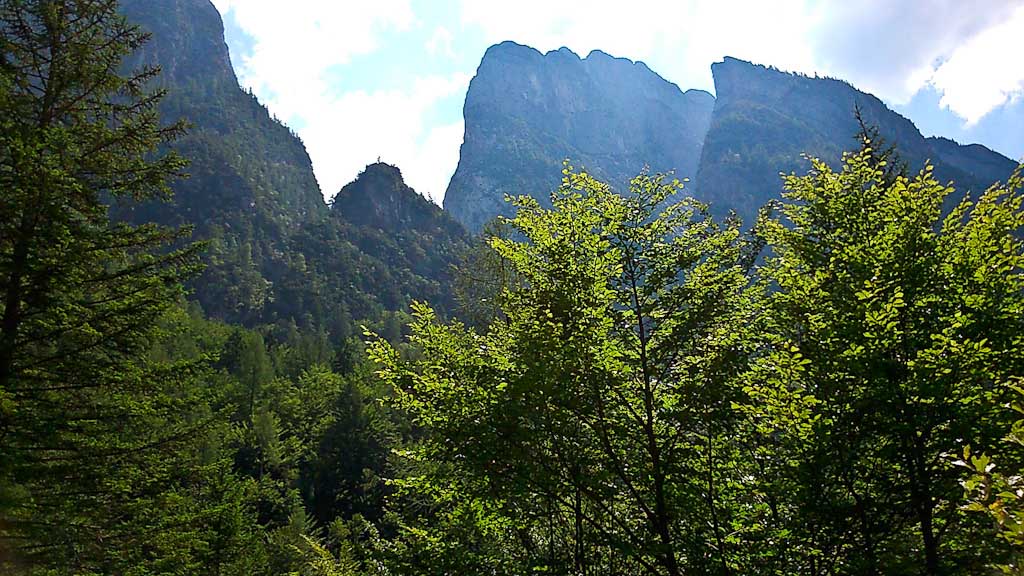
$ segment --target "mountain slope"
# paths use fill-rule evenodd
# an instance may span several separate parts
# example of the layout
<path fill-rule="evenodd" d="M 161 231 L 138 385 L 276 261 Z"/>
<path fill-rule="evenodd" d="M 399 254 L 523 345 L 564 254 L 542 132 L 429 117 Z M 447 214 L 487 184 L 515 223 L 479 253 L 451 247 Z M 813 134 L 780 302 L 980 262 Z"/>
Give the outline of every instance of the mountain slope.
<path fill-rule="evenodd" d="M 843 151 L 854 149 L 859 145 L 854 139 L 859 127 L 854 115 L 855 107 L 859 107 L 865 122 L 878 127 L 881 136 L 895 147 L 914 172 L 930 159 L 940 180 L 953 180 L 959 189 L 980 191 L 998 180 L 1005 180 L 1016 165 L 1013 161 L 980 145 L 961 146 L 948 139 L 924 138 L 912 122 L 887 108 L 879 99 L 839 80 L 790 74 L 730 57 L 712 66 L 717 96 L 710 126 L 704 145 L 697 180 L 698 197 L 712 204 L 713 211 L 721 213 L 733 208 L 749 223 L 764 202 L 779 196 L 782 187 L 779 173 L 800 172 L 808 167 L 801 154 L 816 156 L 837 167 Z"/>
<path fill-rule="evenodd" d="M 183 118 L 191 124 L 188 134 L 177 145 L 182 149 L 205 148 L 212 154 L 192 154 L 190 172 L 199 183 L 192 187 L 201 189 L 206 172 L 221 174 L 229 172 L 243 180 L 247 186 L 236 186 L 238 201 L 222 206 L 203 205 L 208 198 L 197 197 L 187 184 L 176 188 L 175 203 L 185 209 L 200 207 L 264 214 L 288 224 L 295 224 L 326 213 L 322 195 L 315 179 L 309 157 L 300 140 L 285 126 L 272 117 L 253 95 L 240 89 L 231 65 L 220 16 L 209 0 L 124 0 L 121 7 L 126 16 L 152 33 L 152 38 L 136 55 L 138 60 L 161 67 L 160 82 L 169 90 L 160 112 L 166 120 Z"/>
<path fill-rule="evenodd" d="M 453 305 L 450 287 L 454 265 L 469 246 L 469 235 L 461 225 L 439 207 L 406 185 L 398 168 L 379 162 L 366 167 L 353 182 L 345 186 L 331 201 L 331 211 L 335 221 L 341 222 L 344 237 L 364 253 L 387 265 L 385 273 L 395 278 L 390 284 L 406 291 L 384 304 L 394 309 L 405 304 L 412 298 L 430 301 L 449 310 Z M 389 285 L 378 280 L 377 285 Z"/>
<path fill-rule="evenodd" d="M 620 189 L 647 164 L 656 171 L 675 169 L 680 178 L 695 175 L 714 100 L 709 93 L 691 90 L 684 93 L 642 64 L 595 51 L 582 59 L 566 48 L 544 54 L 509 41 L 488 48 L 469 87 L 464 108 L 466 130 L 458 167 L 447 189 L 443 207 L 471 230 L 478 230 L 494 216 L 511 213 L 503 194 L 527 194 L 545 203 L 560 181 L 563 160 L 569 158 L 576 167 L 583 167 Z"/>
<path fill-rule="evenodd" d="M 220 15 L 209 0 L 125 0 L 121 8 L 129 19 L 152 32 L 152 39 L 136 57 L 136 61 L 159 65 L 163 71 L 159 81 L 168 93 L 160 111 L 167 122 L 182 118 L 191 125 L 187 135 L 173 147 L 190 162 L 187 178 L 173 183 L 173 201 L 116 206 L 115 215 L 131 221 L 195 226 L 194 238 L 209 241 L 205 273 L 191 284 L 195 298 L 211 317 L 252 326 L 285 323 L 322 329 L 342 338 L 350 332 L 355 320 L 371 320 L 403 308 L 413 298 L 431 301 L 443 308 L 447 293 L 437 287 L 447 281 L 457 244 L 448 240 L 463 231 L 441 227 L 420 229 L 414 239 L 406 229 L 414 219 L 439 218 L 440 209 L 424 200 L 418 203 L 382 192 L 377 198 L 380 211 L 402 210 L 407 220 L 376 221 L 371 212 L 355 212 L 342 219 L 324 201 L 304 145 L 292 131 L 272 117 L 253 95 L 241 89 L 231 67 Z M 434 258 L 396 258 L 382 249 L 383 243 L 361 243 L 370 234 L 409 239 L 404 249 L 439 255 Z M 432 234 L 446 235 L 437 241 Z"/>

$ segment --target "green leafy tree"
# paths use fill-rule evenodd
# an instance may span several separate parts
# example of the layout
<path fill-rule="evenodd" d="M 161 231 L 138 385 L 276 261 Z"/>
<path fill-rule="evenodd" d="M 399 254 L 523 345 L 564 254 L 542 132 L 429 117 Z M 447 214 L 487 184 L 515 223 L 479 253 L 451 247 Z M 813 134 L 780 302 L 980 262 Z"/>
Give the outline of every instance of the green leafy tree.
<path fill-rule="evenodd" d="M 1024 419 L 1017 419 L 1005 438 L 1005 444 L 998 450 L 992 450 L 992 454 L 981 454 L 973 455 L 969 446 L 963 448 L 962 458 L 954 460 L 953 465 L 967 471 L 967 477 L 961 481 L 966 502 L 963 507 L 967 510 L 985 514 L 990 517 L 999 537 L 1012 547 L 1011 554 L 1005 563 L 994 566 L 998 573 L 1015 575 L 1024 574 L 1024 473 L 1024 466 L 1021 462 L 1021 452 L 1024 447 Z M 1016 394 L 1009 406 L 1019 415 L 1024 413 L 1024 388 L 1020 379 L 1010 385 Z"/>
<path fill-rule="evenodd" d="M 737 221 L 720 227 L 693 201 L 671 202 L 681 183 L 644 174 L 633 180 L 629 193 L 621 197 L 587 174 L 568 171 L 549 211 L 530 198 L 520 198 L 510 237 L 493 237 L 492 246 L 518 281 L 505 286 L 498 320 L 481 335 L 457 323 L 442 326 L 428 308 L 417 307 L 412 339 L 423 359 L 406 365 L 396 350 L 379 341 L 372 352 L 386 380 L 395 385 L 400 403 L 427 433 L 411 454 L 425 466 L 417 488 L 441 501 L 449 527 L 457 518 L 475 518 L 475 534 L 504 534 L 503 562 L 564 573 L 732 574 L 745 554 L 737 519 L 752 509 L 735 497 L 742 473 L 737 468 L 736 420 L 731 405 L 744 395 L 739 380 L 748 356 L 755 295 L 740 264 L 744 245 Z M 448 538 L 437 538 L 438 545 L 451 546 Z"/>
<path fill-rule="evenodd" d="M 772 254 L 763 272 L 776 288 L 771 294 L 765 348 L 751 373 L 751 414 L 759 429 L 767 462 L 763 479 L 796 564 L 793 572 L 825 574 L 899 574 L 970 574 L 1006 551 L 985 538 L 979 522 L 960 511 L 958 477 L 942 455 L 960 443 L 989 446 L 1008 426 L 1000 406 L 1009 381 L 1024 371 L 1022 266 L 1020 178 L 1014 175 L 1008 187 L 994 187 L 974 201 L 966 199 L 945 215 L 943 206 L 954 190 L 935 181 L 929 167 L 911 179 L 889 171 L 883 158 L 869 148 L 845 156 L 841 173 L 815 159 L 807 176 L 789 176 L 780 218 L 761 223 Z"/>
<path fill-rule="evenodd" d="M 507 239 L 511 233 L 510 227 L 506 221 L 496 219 L 485 225 L 476 241 L 463 254 L 462 261 L 458 264 L 452 287 L 457 305 L 457 316 L 471 326 L 483 330 L 496 319 L 500 318 L 502 305 L 501 298 L 506 289 L 514 282 L 514 274 L 508 262 L 490 246 L 495 239 Z"/>

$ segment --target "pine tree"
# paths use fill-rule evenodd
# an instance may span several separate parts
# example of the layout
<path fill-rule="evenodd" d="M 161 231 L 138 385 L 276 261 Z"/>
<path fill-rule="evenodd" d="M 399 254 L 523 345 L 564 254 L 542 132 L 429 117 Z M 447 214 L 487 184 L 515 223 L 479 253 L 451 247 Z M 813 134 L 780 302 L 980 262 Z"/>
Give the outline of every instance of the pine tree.
<path fill-rule="evenodd" d="M 182 281 L 197 269 L 197 246 L 186 243 L 187 231 L 113 223 L 108 217 L 109 203 L 161 197 L 167 193 L 167 181 L 184 167 L 180 158 L 157 149 L 181 133 L 182 125 L 161 125 L 156 110 L 163 93 L 150 87 L 159 70 L 147 67 L 124 75 L 122 60 L 145 42 L 147 36 L 120 17 L 115 0 L 1 0 L 0 5 L 0 333 L 0 541 L 0 560 L 78 572 L 116 572 L 130 549 L 141 563 L 148 553 L 142 543 L 167 527 L 166 523 L 142 521 L 182 477 L 180 449 L 208 419 L 195 410 L 203 403 L 189 367 L 158 365 L 145 359 L 157 319 L 182 296 Z"/>

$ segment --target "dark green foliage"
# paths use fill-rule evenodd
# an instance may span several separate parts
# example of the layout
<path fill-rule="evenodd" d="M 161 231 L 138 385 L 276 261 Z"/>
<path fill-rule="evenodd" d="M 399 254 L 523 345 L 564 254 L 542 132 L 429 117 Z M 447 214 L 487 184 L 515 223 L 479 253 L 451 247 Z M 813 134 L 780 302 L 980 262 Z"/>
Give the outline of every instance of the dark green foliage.
<path fill-rule="evenodd" d="M 1018 419 L 1013 424 L 1005 438 L 1005 443 L 987 454 L 973 454 L 969 445 L 952 461 L 953 465 L 966 472 L 966 477 L 960 482 L 964 489 L 966 502 L 963 507 L 970 512 L 986 514 L 994 525 L 1000 538 L 1010 545 L 1011 551 L 1008 557 L 1001 558 L 993 567 L 1001 574 L 1021 574 L 1024 557 L 1024 477 L 1020 473 L 1024 467 L 1020 457 L 1021 449 L 1024 445 L 1024 419 Z M 1019 416 L 1024 413 L 1024 404 L 1020 403 L 1024 391 L 1020 378 L 1009 384 L 1012 389 L 1009 407 Z"/>
<path fill-rule="evenodd" d="M 305 570 L 309 561 L 320 561 L 320 551 L 309 541 L 326 545 L 329 553 L 350 549 L 359 536 L 350 531 L 382 518 L 384 498 L 390 492 L 382 478 L 392 474 L 387 454 L 406 434 L 402 420 L 378 401 L 389 394 L 363 365 L 360 345 L 349 350 L 349 371 L 343 378 L 320 363 L 330 352 L 317 336 L 294 331 L 286 341 L 268 345 L 262 334 L 204 319 L 196 308 L 189 312 L 176 308 L 161 321 L 160 336 L 150 354 L 154 358 L 173 357 L 204 367 L 204 383 L 219 393 L 209 398 L 208 410 L 219 416 L 204 435 L 205 441 L 192 444 L 195 455 L 211 472 L 194 478 L 187 494 L 179 495 L 178 503 L 202 511 L 203 529 L 178 538 L 175 556 L 193 564 L 182 573 L 202 573 L 219 566 L 224 573 L 277 575 Z M 203 553 L 204 542 L 221 542 L 222 547 Z M 165 503 L 153 508 L 172 514 Z M 148 565 L 136 557 L 139 566 Z"/>
<path fill-rule="evenodd" d="M 146 354 L 161 336 L 154 324 L 174 307 L 182 292 L 181 282 L 198 269 L 196 247 L 183 244 L 183 231 L 151 225 L 134 227 L 108 221 L 105 200 L 140 201 L 164 195 L 167 181 L 183 167 L 176 154 L 154 155 L 155 149 L 180 134 L 180 126 L 161 126 L 156 109 L 163 93 L 146 90 L 156 71 L 147 67 L 120 76 L 122 60 L 147 38 L 123 20 L 111 1 L 52 2 L 11 0 L 0 3 L 3 59 L 0 63 L 2 218 L 0 253 L 3 328 L 0 340 L 0 561 L 4 572 L 95 573 L 187 572 L 236 563 L 255 534 L 245 503 L 245 491 L 209 449 L 217 430 L 216 392 L 198 384 L 210 375 L 206 366 L 182 355 Z"/>
<path fill-rule="evenodd" d="M 301 570 L 315 555 L 306 538 L 337 517 L 378 516 L 384 486 L 374 479 L 385 467 L 387 420 L 374 417 L 371 399 L 382 395 L 359 375 L 360 349 L 347 351 L 348 380 L 317 366 L 331 361 L 335 353 L 324 330 L 299 332 L 291 321 L 261 334 L 206 321 L 197 305 L 182 310 L 183 282 L 200 270 L 198 245 L 187 243 L 188 231 L 156 224 L 132 225 L 109 220 L 107 203 L 116 202 L 121 210 L 153 210 L 185 163 L 167 149 L 182 127 L 160 125 L 157 108 L 162 96 L 154 68 L 133 69 L 121 60 L 143 45 L 147 37 L 122 19 L 115 2 L 102 0 L 63 2 L 10 0 L 0 3 L 3 57 L 0 61 L 0 181 L 3 192 L 0 207 L 0 294 L 0 568 L 6 574 L 278 574 Z M 234 244 L 251 275 L 229 288 L 260 292 L 255 255 Z M 322 512 L 320 526 L 304 511 L 313 505 Z M 351 335 L 350 318 L 339 325 Z M 331 546 L 348 542 L 338 535 Z"/>

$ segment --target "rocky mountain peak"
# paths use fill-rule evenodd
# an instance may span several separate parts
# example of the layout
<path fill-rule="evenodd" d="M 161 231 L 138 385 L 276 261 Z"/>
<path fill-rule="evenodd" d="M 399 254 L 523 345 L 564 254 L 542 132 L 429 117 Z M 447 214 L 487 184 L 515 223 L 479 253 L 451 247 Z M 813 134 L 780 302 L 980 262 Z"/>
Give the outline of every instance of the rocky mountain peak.
<path fill-rule="evenodd" d="M 205 85 L 214 82 L 226 88 L 237 87 L 237 81 L 230 59 L 227 45 L 224 39 L 224 26 L 219 12 L 209 0 L 124 0 L 121 5 L 122 11 L 130 21 L 142 24 L 144 28 L 152 34 L 151 41 L 143 46 L 137 56 L 147 63 L 159 64 L 163 81 L 176 84 L 191 81 Z"/>
<path fill-rule="evenodd" d="M 815 156 L 838 168 L 843 152 L 859 147 L 855 138 L 860 129 L 854 113 L 858 108 L 866 124 L 877 127 L 882 138 L 895 147 L 912 172 L 931 162 L 939 179 L 955 181 L 960 190 L 979 190 L 1007 176 L 1014 167 L 1010 160 L 984 147 L 965 147 L 948 140 L 926 139 L 911 121 L 889 108 L 877 97 L 859 90 L 843 80 L 784 72 L 774 68 L 728 57 L 712 65 L 717 97 L 709 131 L 704 143 L 697 183 L 698 197 L 711 204 L 712 210 L 720 214 L 735 209 L 747 223 L 752 222 L 758 208 L 781 193 L 782 183 L 779 173 L 802 172 L 809 166 L 803 155 Z"/>
<path fill-rule="evenodd" d="M 381 161 L 366 166 L 356 179 L 342 188 L 331 201 L 332 214 L 355 225 L 388 230 L 412 229 L 459 228 L 457 224 L 436 205 L 406 184 L 398 167 Z"/>
<path fill-rule="evenodd" d="M 466 130 L 458 167 L 445 196 L 445 209 L 471 230 L 477 230 L 497 215 L 511 213 L 503 195 L 530 195 L 545 204 L 561 179 L 561 163 L 566 158 L 622 190 L 646 164 L 654 171 L 675 170 L 681 178 L 695 175 L 703 141 L 715 98 L 705 91 L 684 91 L 651 71 L 645 64 L 595 51 L 582 58 L 567 48 L 542 54 L 536 49 L 505 41 L 488 49 L 470 86 L 464 108 Z"/>

